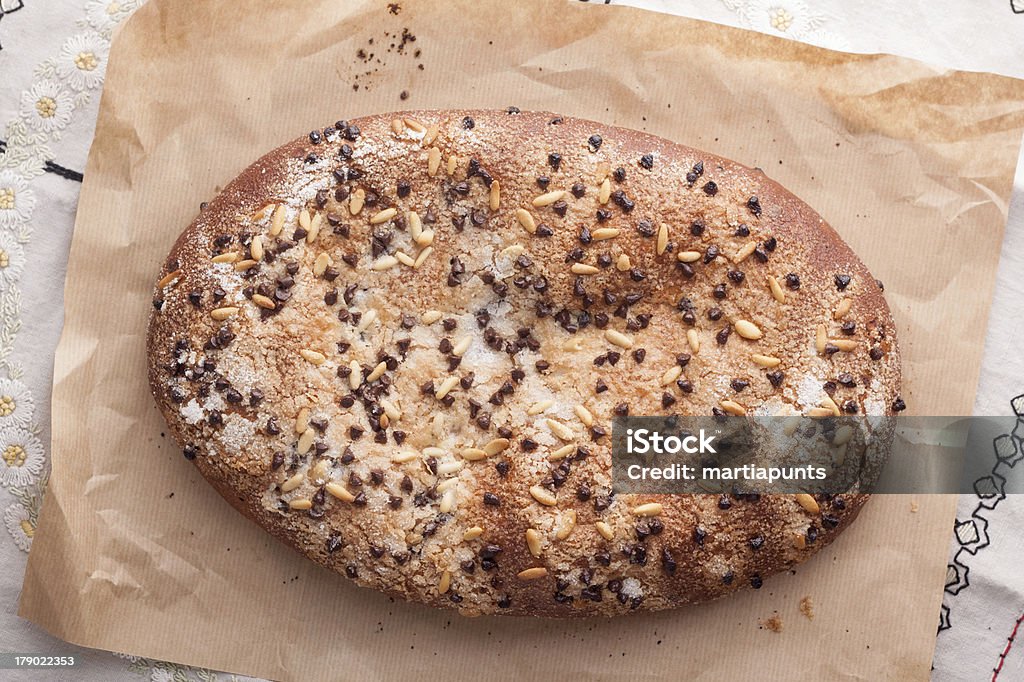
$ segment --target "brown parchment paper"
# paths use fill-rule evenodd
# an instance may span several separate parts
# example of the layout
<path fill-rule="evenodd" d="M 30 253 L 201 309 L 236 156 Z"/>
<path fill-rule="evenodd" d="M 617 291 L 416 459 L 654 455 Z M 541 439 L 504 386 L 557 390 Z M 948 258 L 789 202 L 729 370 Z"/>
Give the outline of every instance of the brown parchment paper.
<path fill-rule="evenodd" d="M 761 168 L 819 210 L 885 283 L 904 351 L 907 402 L 917 414 L 970 414 L 994 277 L 1024 118 L 1022 83 L 991 75 L 950 72 L 891 56 L 836 53 L 735 29 L 624 8 L 538 0 L 461 0 L 449 2 L 312 0 L 192 2 L 149 0 L 115 38 L 79 208 L 67 278 L 65 327 L 56 360 L 53 406 L 52 477 L 24 583 L 20 613 L 71 643 L 286 680 L 436 677 L 635 679 L 926 679 L 932 653 L 955 497 L 921 497 L 913 514 L 909 497 L 875 497 L 852 528 L 813 560 L 753 591 L 708 605 L 610 620 L 572 622 L 490 618 L 470 620 L 358 589 L 283 547 L 229 507 L 169 443 L 145 382 L 144 331 L 159 262 L 204 201 L 259 155 L 301 133 L 341 118 L 407 107 L 506 107 L 551 110 L 645 130 Z M 814 621 L 801 615 L 797 604 L 808 595 L 814 602 Z M 782 633 L 762 626 L 773 616 L 782 621 Z"/>

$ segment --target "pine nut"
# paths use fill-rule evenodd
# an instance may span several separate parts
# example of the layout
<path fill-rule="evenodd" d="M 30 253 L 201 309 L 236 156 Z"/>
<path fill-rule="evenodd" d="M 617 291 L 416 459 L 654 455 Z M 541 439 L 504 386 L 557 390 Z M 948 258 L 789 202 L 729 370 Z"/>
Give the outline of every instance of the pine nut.
<path fill-rule="evenodd" d="M 534 416 L 542 413 L 548 409 L 553 405 L 553 400 L 545 400 L 534 404 L 528 409 L 527 414 L 531 416 Z"/>
<path fill-rule="evenodd" d="M 594 241 L 603 241 L 615 238 L 621 234 L 621 230 L 617 228 L 600 228 L 593 230 L 591 236 Z"/>
<path fill-rule="evenodd" d="M 379 379 L 383 375 L 387 368 L 386 362 L 379 362 L 374 368 L 366 378 L 367 383 L 373 382 Z"/>
<path fill-rule="evenodd" d="M 312 216 L 310 227 L 308 228 L 308 232 L 305 239 L 308 244 L 313 244 L 319 235 L 322 222 L 322 216 L 319 212 Z"/>
<path fill-rule="evenodd" d="M 339 484 L 331 482 L 326 484 L 324 487 L 327 493 L 340 500 L 346 502 L 353 502 L 355 499 L 355 495 Z"/>
<path fill-rule="evenodd" d="M 181 276 L 181 270 L 176 270 L 169 273 L 162 278 L 157 284 L 157 289 L 162 289 Z"/>
<path fill-rule="evenodd" d="M 746 320 L 737 320 L 734 327 L 738 335 L 745 339 L 752 340 L 759 340 L 763 335 L 760 329 L 752 323 Z"/>
<path fill-rule="evenodd" d="M 605 331 L 605 336 L 606 340 L 615 345 L 626 350 L 632 349 L 634 342 L 632 338 L 614 329 L 609 329 Z"/>
<path fill-rule="evenodd" d="M 819 354 L 824 354 L 827 342 L 827 331 L 824 324 L 818 324 L 816 328 L 816 349 Z"/>
<path fill-rule="evenodd" d="M 305 478 L 304 474 L 300 472 L 295 474 L 283 482 L 280 487 L 282 492 L 287 493 L 299 487 Z"/>
<path fill-rule="evenodd" d="M 497 211 L 500 206 L 500 184 L 498 180 L 493 180 L 489 192 L 489 207 L 491 211 Z"/>
<path fill-rule="evenodd" d="M 440 167 L 441 159 L 441 153 L 439 149 L 435 147 L 431 147 L 428 152 L 428 175 L 432 177 L 436 176 Z"/>
<path fill-rule="evenodd" d="M 282 231 L 286 215 L 286 210 L 284 204 L 278 204 L 274 210 L 271 220 L 271 225 L 268 234 L 272 237 L 276 237 Z"/>
<path fill-rule="evenodd" d="M 533 217 L 526 209 L 521 208 L 516 210 L 516 217 L 519 223 L 528 233 L 533 234 L 537 231 L 536 223 Z"/>
<path fill-rule="evenodd" d="M 435 398 L 438 400 L 442 400 L 459 382 L 459 377 L 455 376 L 448 376 L 435 391 Z"/>
<path fill-rule="evenodd" d="M 442 573 L 438 582 L 437 591 L 439 595 L 445 594 L 449 591 L 451 582 L 451 572 L 445 569 Z"/>
<path fill-rule="evenodd" d="M 596 266 L 580 263 L 573 263 L 570 269 L 573 274 L 582 275 L 591 275 L 599 273 L 601 271 Z"/>
<path fill-rule="evenodd" d="M 532 567 L 524 570 L 518 573 L 517 577 L 523 580 L 534 580 L 542 578 L 547 575 L 547 569 L 543 567 Z"/>
<path fill-rule="evenodd" d="M 795 495 L 796 500 L 805 511 L 816 515 L 820 510 L 818 503 L 812 495 L 805 493 L 800 493 Z"/>
<path fill-rule="evenodd" d="M 575 527 L 577 520 L 577 513 L 575 509 L 570 509 L 564 512 L 562 523 L 557 531 L 555 536 L 557 540 L 563 540 L 567 538 Z"/>
<path fill-rule="evenodd" d="M 556 191 L 551 191 L 538 196 L 533 199 L 532 204 L 535 207 L 546 207 L 564 198 L 565 192 L 561 190 L 554 190 Z"/>
<path fill-rule="evenodd" d="M 574 440 L 574 435 L 571 429 L 558 421 L 549 418 L 545 420 L 548 427 L 555 436 L 561 440 L 566 442 Z"/>
<path fill-rule="evenodd" d="M 325 253 L 320 253 L 314 261 L 313 270 L 314 275 L 318 277 L 323 275 L 329 266 L 333 264 L 332 260 L 329 254 Z"/>
<path fill-rule="evenodd" d="M 662 514 L 663 510 L 663 505 L 660 503 L 645 503 L 633 508 L 632 513 L 637 516 L 658 516 Z"/>
<path fill-rule="evenodd" d="M 389 221 L 397 215 L 397 210 L 393 207 L 391 208 L 383 209 L 372 216 L 368 222 L 372 225 L 378 225 Z"/>
<path fill-rule="evenodd" d="M 486 444 L 483 449 L 484 453 L 488 456 L 492 456 L 504 451 L 510 446 L 510 440 L 506 438 L 496 438 Z"/>
<path fill-rule="evenodd" d="M 460 451 L 460 456 L 467 461 L 479 461 L 487 458 L 487 454 L 484 450 L 477 448 L 465 448 Z"/>
<path fill-rule="evenodd" d="M 363 208 L 365 201 L 365 190 L 359 188 L 351 193 L 349 205 L 349 211 L 354 216 L 359 215 Z"/>
<path fill-rule="evenodd" d="M 323 364 L 326 361 L 326 357 L 320 352 L 308 349 L 300 349 L 300 355 L 310 363 L 318 366 Z"/>
<path fill-rule="evenodd" d="M 735 416 L 741 416 L 746 415 L 746 409 L 742 406 L 735 402 L 730 400 L 722 400 L 720 403 L 720 407 L 726 412 Z"/>
<path fill-rule="evenodd" d="M 541 541 L 541 536 L 535 529 L 528 529 L 525 533 L 526 544 L 532 556 L 536 558 L 540 557 L 542 552 Z"/>
<path fill-rule="evenodd" d="M 664 387 L 676 381 L 682 373 L 682 367 L 677 364 L 669 368 L 662 376 L 659 384 Z"/>
<path fill-rule="evenodd" d="M 695 329 L 688 329 L 686 335 L 688 344 L 693 354 L 699 353 L 700 347 L 700 342 L 698 334 Z"/>
<path fill-rule="evenodd" d="M 529 490 L 532 497 L 539 503 L 546 506 L 555 506 L 557 503 L 557 499 L 554 494 L 545 488 L 539 485 L 534 485 Z"/>
<path fill-rule="evenodd" d="M 549 461 L 559 461 L 563 459 L 574 452 L 577 447 L 573 444 L 567 444 L 557 449 L 550 454 L 548 458 Z"/>
<path fill-rule="evenodd" d="M 468 350 L 472 342 L 472 336 L 466 336 L 461 339 L 452 347 L 451 354 L 460 358 Z"/>
<path fill-rule="evenodd" d="M 268 297 L 260 294 L 253 294 L 252 299 L 253 303 L 262 308 L 272 310 L 276 309 L 276 305 L 274 301 Z"/>
<path fill-rule="evenodd" d="M 371 268 L 375 271 L 385 271 L 398 264 L 398 260 L 393 256 L 387 255 L 380 258 L 372 264 Z"/>
<path fill-rule="evenodd" d="M 748 242 L 736 252 L 732 259 L 733 263 L 737 264 L 741 263 L 753 253 L 756 248 L 756 242 Z"/>
<path fill-rule="evenodd" d="M 593 414 L 583 405 L 576 405 L 574 408 L 574 412 L 583 424 L 588 427 L 592 426 L 594 422 Z"/>
<path fill-rule="evenodd" d="M 316 436 L 316 432 L 312 429 L 308 429 L 300 435 L 296 447 L 299 454 L 306 454 L 311 447 Z"/>

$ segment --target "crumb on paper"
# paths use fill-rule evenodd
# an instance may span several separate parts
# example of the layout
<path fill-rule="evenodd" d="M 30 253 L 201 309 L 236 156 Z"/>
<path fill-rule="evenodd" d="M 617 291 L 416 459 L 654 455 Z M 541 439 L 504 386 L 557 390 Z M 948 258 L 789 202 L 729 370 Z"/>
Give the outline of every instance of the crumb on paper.
<path fill-rule="evenodd" d="M 781 633 L 783 629 L 783 623 L 778 614 L 776 614 L 767 619 L 759 621 L 760 626 L 762 629 L 766 629 L 774 633 Z"/>
<path fill-rule="evenodd" d="M 911 513 L 917 513 L 919 510 L 919 505 L 917 501 L 911 501 L 910 505 L 910 509 Z"/>
<path fill-rule="evenodd" d="M 801 600 L 799 606 L 800 612 L 809 620 L 813 620 L 815 615 L 813 602 L 810 596 L 804 596 Z"/>

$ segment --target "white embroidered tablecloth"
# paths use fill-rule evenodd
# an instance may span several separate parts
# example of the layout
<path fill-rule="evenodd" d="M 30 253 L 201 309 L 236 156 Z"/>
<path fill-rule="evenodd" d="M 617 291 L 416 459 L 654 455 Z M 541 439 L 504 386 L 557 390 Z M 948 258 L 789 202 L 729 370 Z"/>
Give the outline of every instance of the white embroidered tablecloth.
<path fill-rule="evenodd" d="M 49 403 L 53 356 L 62 323 L 64 274 L 83 168 L 93 131 L 112 32 L 143 0 L 0 0 L 0 512 L 6 532 L 0 530 L 0 651 L 77 656 L 75 672 L 0 671 L 1 679 L 171 680 L 239 678 L 234 676 L 70 646 L 15 616 L 21 581 L 48 473 Z M 618 2 L 752 29 L 841 50 L 894 53 L 953 68 L 994 72 L 1024 78 L 1024 0 L 845 2 L 837 0 L 613 0 Z M 952 539 L 948 580 L 942 613 L 936 615 L 938 628 L 933 680 L 1024 680 L 1024 538 L 1024 498 L 1012 495 L 999 500 L 963 495 Z M 1018 171 L 988 333 L 976 414 L 1019 414 L 1015 430 L 995 440 L 992 461 L 1024 450 L 1024 356 L 1016 329 L 1024 318 L 1024 172 Z M 1022 641 L 1013 643 L 1019 626 Z"/>

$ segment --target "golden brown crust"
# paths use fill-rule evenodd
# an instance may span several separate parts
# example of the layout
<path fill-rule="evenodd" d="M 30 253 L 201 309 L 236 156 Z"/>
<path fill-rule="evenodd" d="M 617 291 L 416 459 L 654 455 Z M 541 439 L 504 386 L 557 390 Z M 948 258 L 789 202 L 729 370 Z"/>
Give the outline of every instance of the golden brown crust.
<path fill-rule="evenodd" d="M 611 496 L 609 437 L 602 436 L 616 413 L 709 415 L 729 399 L 752 414 L 807 413 L 827 398 L 825 383 L 850 373 L 856 386 L 829 387 L 836 404 L 861 413 L 888 414 L 899 393 L 900 369 L 894 326 L 879 287 L 864 265 L 812 209 L 758 171 L 639 132 L 549 114 L 484 111 L 418 111 L 361 118 L 285 145 L 258 160 L 208 205 L 177 241 L 162 269 L 148 335 L 151 388 L 173 434 L 203 474 L 238 510 L 299 551 L 365 586 L 466 613 L 577 616 L 663 608 L 715 598 L 800 562 L 828 543 L 853 520 L 867 496 L 818 497 L 819 512 L 806 511 L 793 497 Z M 634 516 L 635 506 L 656 499 L 664 505 L 656 520 Z M 754 341 L 732 331 L 741 320 L 753 323 L 764 336 Z M 753 353 L 781 358 L 771 370 L 750 361 Z M 684 363 L 680 377 L 661 386 L 666 369 Z M 817 346 L 817 325 L 825 326 L 826 352 Z M 677 254 L 691 250 L 698 260 L 684 264 Z"/>

